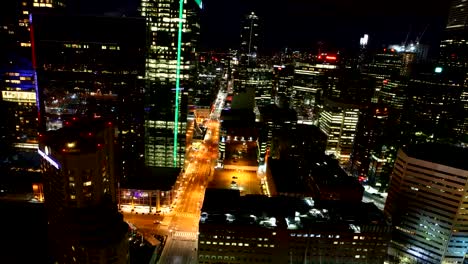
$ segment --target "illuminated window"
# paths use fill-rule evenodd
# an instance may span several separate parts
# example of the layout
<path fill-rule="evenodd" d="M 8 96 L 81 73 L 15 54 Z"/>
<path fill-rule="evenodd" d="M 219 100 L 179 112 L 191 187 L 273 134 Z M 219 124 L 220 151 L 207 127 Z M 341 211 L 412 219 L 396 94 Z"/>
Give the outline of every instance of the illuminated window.
<path fill-rule="evenodd" d="M 91 186 L 92 184 L 92 182 L 90 181 L 86 181 L 88 182 L 84 182 L 83 185 L 84 186 Z"/>

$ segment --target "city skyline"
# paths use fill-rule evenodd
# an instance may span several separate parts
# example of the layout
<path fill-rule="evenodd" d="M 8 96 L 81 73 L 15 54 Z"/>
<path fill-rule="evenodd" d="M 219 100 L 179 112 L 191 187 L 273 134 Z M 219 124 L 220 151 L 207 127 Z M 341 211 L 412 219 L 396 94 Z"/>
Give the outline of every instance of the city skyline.
<path fill-rule="evenodd" d="M 370 2 L 362 0 L 355 1 L 331 0 L 312 1 L 302 0 L 284 1 L 276 0 L 272 1 L 262 0 L 253 1 L 243 0 L 226 3 L 222 1 L 206 0 L 200 13 L 200 21 L 204 25 L 201 29 L 200 43 L 202 50 L 225 50 L 229 48 L 237 49 L 236 44 L 240 39 L 240 28 L 242 17 L 251 12 L 255 12 L 263 22 L 264 39 L 259 48 L 268 54 L 272 52 L 276 52 L 284 48 L 315 49 L 319 41 L 324 42 L 334 49 L 351 48 L 358 47 L 361 35 L 366 33 L 370 35 L 370 44 L 377 46 L 392 43 L 399 44 L 405 41 L 408 34 L 410 41 L 415 39 L 424 32 L 422 43 L 435 45 L 440 39 L 440 35 L 447 22 L 449 6 L 449 1 L 424 1 L 420 0 L 412 1 L 395 0 L 391 2 Z M 139 5 L 137 0 L 101 1 L 97 3 L 90 0 L 73 0 L 70 4 L 76 10 L 87 13 L 100 14 L 125 14 L 133 17 L 138 14 L 137 9 Z"/>
<path fill-rule="evenodd" d="M 243 0 L 230 2 L 191 0 L 105 0 L 95 3 L 89 0 L 17 0 L 5 6 L 0 23 L 0 65 L 0 108 L 5 115 L 0 122 L 0 207 L 8 226 L 0 260 L 5 263 L 156 264 L 332 263 L 341 264 L 461 264 L 468 261 L 468 164 L 468 4 L 463 0 L 430 2 L 396 0 L 390 3 L 334 0 L 251 1 Z M 16 253 L 30 236 L 35 240 L 31 254 Z M 23 223 L 30 218 L 37 223 Z"/>

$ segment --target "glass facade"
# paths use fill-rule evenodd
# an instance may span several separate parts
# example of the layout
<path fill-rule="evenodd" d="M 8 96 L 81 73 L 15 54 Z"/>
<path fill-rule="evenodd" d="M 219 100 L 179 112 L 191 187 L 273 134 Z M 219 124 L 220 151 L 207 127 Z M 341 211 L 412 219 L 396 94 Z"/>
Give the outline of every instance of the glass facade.
<path fill-rule="evenodd" d="M 325 100 L 324 108 L 320 115 L 319 124 L 320 129 L 328 136 L 325 154 L 330 155 L 335 155 L 341 164 L 345 164 L 349 161 L 352 150 L 360 112 L 358 107 L 354 105 L 342 104 L 334 102 L 335 101 Z"/>
<path fill-rule="evenodd" d="M 144 76 L 145 23 L 144 19 L 108 17 L 38 16 L 33 16 L 34 49 L 35 59 L 37 63 L 37 88 L 39 92 L 39 131 L 56 130 L 84 118 L 104 118 L 116 124 L 116 136 L 120 148 L 117 155 L 120 160 L 121 176 L 125 179 L 143 160 L 143 92 L 144 83 L 140 76 Z M 65 23 L 69 26 L 63 29 L 56 26 Z M 71 41 L 79 35 L 81 41 Z"/>
<path fill-rule="evenodd" d="M 148 34 L 148 52 L 146 61 L 145 118 L 145 164 L 149 166 L 166 167 L 184 167 L 186 140 L 188 103 L 187 96 L 192 84 L 190 77 L 194 68 L 194 55 L 196 42 L 199 31 L 199 25 L 197 21 L 196 11 L 197 7 L 195 1 L 184 1 L 184 8 L 182 16 L 182 33 L 180 73 L 179 108 L 176 108 L 175 94 L 176 84 L 177 55 L 179 16 L 179 1 L 167 0 L 142 0 L 140 9 L 141 15 L 146 19 Z M 178 129 L 176 157 L 174 157 L 174 123 L 176 110 L 178 113 Z"/>

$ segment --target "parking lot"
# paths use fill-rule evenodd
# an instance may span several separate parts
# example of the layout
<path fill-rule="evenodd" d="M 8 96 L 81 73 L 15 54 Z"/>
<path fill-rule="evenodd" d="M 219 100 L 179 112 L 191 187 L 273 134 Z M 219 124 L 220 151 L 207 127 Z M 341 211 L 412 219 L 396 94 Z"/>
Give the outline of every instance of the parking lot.
<path fill-rule="evenodd" d="M 226 143 L 226 148 L 224 164 L 225 165 L 251 166 L 258 166 L 257 157 L 257 147 L 256 142 L 243 141 L 231 141 Z"/>
<path fill-rule="evenodd" d="M 256 170 L 258 166 L 257 157 L 257 149 L 256 142 L 242 141 L 231 141 L 226 144 L 226 157 L 224 161 L 224 169 L 215 169 L 213 180 L 208 185 L 209 188 L 236 189 L 240 190 L 241 195 L 254 194 L 262 194 L 260 183 L 260 179 L 258 178 Z"/>
<path fill-rule="evenodd" d="M 241 191 L 241 195 L 252 194 L 261 194 L 260 180 L 257 176 L 257 173 L 252 171 L 234 170 L 229 170 L 219 169 L 215 171 L 213 180 L 209 184 L 209 188 L 238 189 Z M 234 181 L 236 184 L 232 184 Z"/>

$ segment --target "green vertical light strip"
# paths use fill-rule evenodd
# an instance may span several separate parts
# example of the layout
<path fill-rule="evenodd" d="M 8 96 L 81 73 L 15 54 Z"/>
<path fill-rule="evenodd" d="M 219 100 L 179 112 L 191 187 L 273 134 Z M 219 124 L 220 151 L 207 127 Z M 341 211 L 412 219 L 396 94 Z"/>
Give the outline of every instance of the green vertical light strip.
<path fill-rule="evenodd" d="M 184 0 L 179 0 L 179 12 L 178 35 L 178 39 L 177 56 L 176 79 L 176 84 L 175 107 L 174 130 L 173 153 L 173 163 L 174 167 L 177 167 L 178 137 L 178 133 L 179 111 L 179 101 L 180 79 L 181 56 L 182 34 L 182 28 L 183 12 L 183 8 Z"/>

